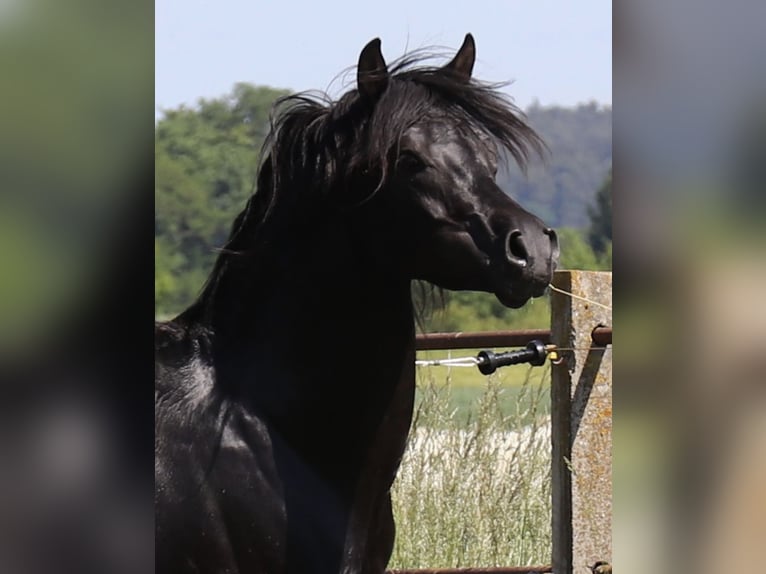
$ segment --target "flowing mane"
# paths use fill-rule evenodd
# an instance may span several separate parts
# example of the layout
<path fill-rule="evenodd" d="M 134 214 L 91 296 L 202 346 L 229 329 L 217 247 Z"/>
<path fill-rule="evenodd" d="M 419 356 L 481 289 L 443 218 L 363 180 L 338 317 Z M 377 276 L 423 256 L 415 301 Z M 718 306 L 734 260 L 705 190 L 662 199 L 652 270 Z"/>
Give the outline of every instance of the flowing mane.
<path fill-rule="evenodd" d="M 432 58 L 431 51 L 423 50 L 404 56 L 391 64 L 388 88 L 373 107 L 363 100 L 357 89 L 351 89 L 335 102 L 325 93 L 313 91 L 293 94 L 280 98 L 273 107 L 269 132 L 261 149 L 256 191 L 233 223 L 232 230 L 201 296 L 205 297 L 229 259 L 257 249 L 258 243 L 268 237 L 269 224 L 280 211 L 302 209 L 312 210 L 323 204 L 338 202 L 349 207 L 363 203 L 385 184 L 391 172 L 391 159 L 405 130 L 424 117 L 435 117 L 487 136 L 506 150 L 521 168 L 525 169 L 531 154 L 543 155 L 547 149 L 541 138 L 527 123 L 524 115 L 506 95 L 497 90 L 505 84 L 491 84 L 472 79 L 465 81 L 446 68 L 422 64 Z"/>
<path fill-rule="evenodd" d="M 376 170 L 378 178 L 377 190 L 388 175 L 390 152 L 396 148 L 404 130 L 425 117 L 437 116 L 492 137 L 505 148 L 523 169 L 532 152 L 542 153 L 546 146 L 525 120 L 523 115 L 507 96 L 496 90 L 502 85 L 485 83 L 474 80 L 465 81 L 442 67 L 418 65 L 429 56 L 416 54 L 407 56 L 393 63 L 388 88 L 372 108 L 354 88 L 335 102 L 323 93 L 302 93 L 286 96 L 277 101 L 272 118 L 271 129 L 263 148 L 262 157 L 268 157 L 275 175 L 271 183 L 273 193 L 296 184 L 305 184 L 311 189 L 324 190 L 349 180 L 361 170 Z M 300 174 L 301 181 L 295 181 L 295 174 Z"/>

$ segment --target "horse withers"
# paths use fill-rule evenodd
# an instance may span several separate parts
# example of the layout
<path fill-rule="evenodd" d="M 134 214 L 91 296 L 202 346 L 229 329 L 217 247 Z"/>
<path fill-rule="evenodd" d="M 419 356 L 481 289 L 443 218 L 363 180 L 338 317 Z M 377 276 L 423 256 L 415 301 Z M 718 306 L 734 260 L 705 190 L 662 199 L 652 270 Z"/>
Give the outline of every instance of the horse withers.
<path fill-rule="evenodd" d="M 403 453 L 412 415 L 415 385 L 415 331 L 410 283 L 421 279 L 447 289 L 488 291 L 509 307 L 517 308 L 545 292 L 558 258 L 557 234 L 504 193 L 494 182 L 503 147 L 520 165 L 545 146 L 511 102 L 493 87 L 471 79 L 476 47 L 470 33 L 453 59 L 442 67 L 424 65 L 422 57 L 409 55 L 388 67 L 376 38 L 360 52 L 356 87 L 335 101 L 298 94 L 280 100 L 264 147 L 256 191 L 234 223 L 232 231 L 198 300 L 174 320 L 156 325 L 156 562 L 159 572 L 382 573 L 392 552 L 394 533 L 390 489 Z"/>

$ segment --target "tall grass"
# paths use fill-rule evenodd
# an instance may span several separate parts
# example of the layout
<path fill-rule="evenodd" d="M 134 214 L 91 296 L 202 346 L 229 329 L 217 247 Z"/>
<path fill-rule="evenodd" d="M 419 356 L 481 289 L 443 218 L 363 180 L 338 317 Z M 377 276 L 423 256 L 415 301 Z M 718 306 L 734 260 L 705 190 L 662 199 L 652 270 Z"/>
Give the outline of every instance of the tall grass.
<path fill-rule="evenodd" d="M 548 377 L 532 377 L 530 368 L 519 386 L 505 387 L 498 378 L 489 377 L 485 388 L 476 393 L 472 406 L 454 402 L 454 394 L 462 389 L 453 387 L 449 375 L 445 384 L 435 379 L 440 373 L 434 369 L 420 369 L 416 410 L 409 442 L 393 492 L 394 512 L 397 524 L 396 542 L 390 566 L 396 568 L 529 565 L 550 563 L 551 550 L 550 443 Z"/>

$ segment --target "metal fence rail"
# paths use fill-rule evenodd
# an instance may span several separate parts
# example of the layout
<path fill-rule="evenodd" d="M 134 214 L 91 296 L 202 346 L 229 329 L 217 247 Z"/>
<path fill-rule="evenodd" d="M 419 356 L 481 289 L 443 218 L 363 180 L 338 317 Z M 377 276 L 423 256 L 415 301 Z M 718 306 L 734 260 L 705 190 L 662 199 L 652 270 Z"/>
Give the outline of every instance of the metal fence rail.
<path fill-rule="evenodd" d="M 552 573 L 552 566 L 511 567 L 487 567 L 483 568 L 479 567 L 457 568 L 417 569 L 402 569 L 388 570 L 386 574 L 543 574 Z"/>
<path fill-rule="evenodd" d="M 551 329 L 530 329 L 526 330 L 441 333 L 430 333 L 416 335 L 416 350 L 445 350 L 524 346 L 532 340 L 537 339 L 548 345 L 551 341 Z M 591 334 L 591 339 L 596 346 L 604 346 L 612 344 L 612 327 L 596 327 Z"/>

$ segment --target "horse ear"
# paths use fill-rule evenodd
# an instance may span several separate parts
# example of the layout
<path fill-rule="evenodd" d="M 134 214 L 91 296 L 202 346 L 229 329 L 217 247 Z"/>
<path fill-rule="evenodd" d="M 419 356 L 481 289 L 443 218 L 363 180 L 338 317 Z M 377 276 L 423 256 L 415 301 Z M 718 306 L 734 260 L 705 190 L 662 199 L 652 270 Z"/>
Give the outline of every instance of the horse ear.
<path fill-rule="evenodd" d="M 357 76 L 358 90 L 361 96 L 371 102 L 375 102 L 381 95 L 388 85 L 389 79 L 389 75 L 386 62 L 383 58 L 381 51 L 381 41 L 378 37 L 368 43 L 363 49 L 360 55 L 357 71 Z"/>
<path fill-rule="evenodd" d="M 468 82 L 471 76 L 475 60 L 476 49 L 474 39 L 471 33 L 467 33 L 463 43 L 455 56 L 444 68 L 453 72 L 461 81 Z"/>

